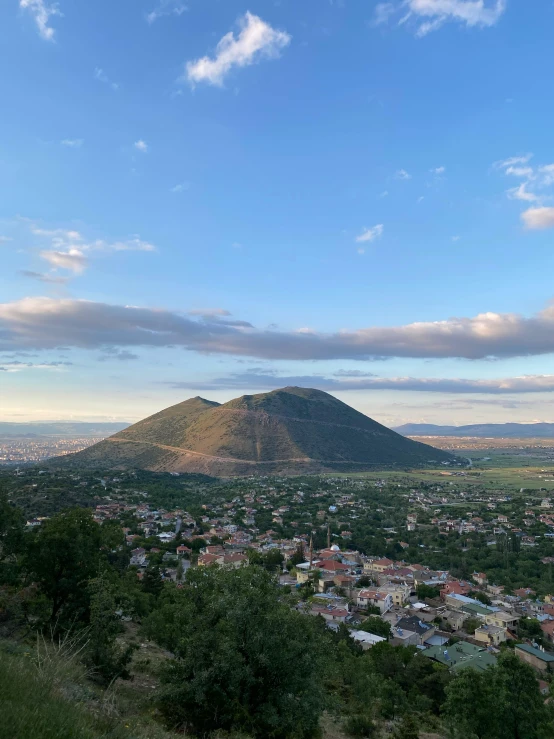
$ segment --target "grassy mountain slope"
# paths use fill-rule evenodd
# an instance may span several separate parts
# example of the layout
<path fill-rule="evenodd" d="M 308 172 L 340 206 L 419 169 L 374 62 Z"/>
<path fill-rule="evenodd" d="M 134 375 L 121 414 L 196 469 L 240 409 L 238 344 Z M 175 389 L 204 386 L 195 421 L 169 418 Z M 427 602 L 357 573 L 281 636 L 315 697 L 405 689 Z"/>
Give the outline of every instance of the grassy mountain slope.
<path fill-rule="evenodd" d="M 160 412 L 100 443 L 61 461 L 70 464 L 141 468 L 151 470 L 201 472 L 217 475 L 234 475 L 276 472 L 367 469 L 379 466 L 416 466 L 453 459 L 452 455 L 406 438 L 385 427 L 324 392 L 317 390 L 293 387 L 257 395 L 240 397 L 222 405 L 195 398 Z"/>

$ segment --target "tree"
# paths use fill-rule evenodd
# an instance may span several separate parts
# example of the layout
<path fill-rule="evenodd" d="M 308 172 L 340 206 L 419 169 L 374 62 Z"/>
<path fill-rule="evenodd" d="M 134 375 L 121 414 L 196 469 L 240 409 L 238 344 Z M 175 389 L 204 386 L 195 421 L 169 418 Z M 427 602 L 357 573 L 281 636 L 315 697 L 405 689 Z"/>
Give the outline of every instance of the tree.
<path fill-rule="evenodd" d="M 123 631 L 120 618 L 117 614 L 117 603 L 113 586 L 108 581 L 105 577 L 99 577 L 90 581 L 88 588 L 90 593 L 90 623 L 88 635 L 87 662 L 94 668 L 96 676 L 103 682 L 107 684 L 119 677 L 125 678 L 129 677 L 127 666 L 131 660 L 134 646 L 122 647 L 117 642 L 117 636 Z"/>
<path fill-rule="evenodd" d="M 164 586 L 159 567 L 149 567 L 144 573 L 142 581 L 142 587 L 143 591 L 157 598 L 162 591 Z"/>
<path fill-rule="evenodd" d="M 323 672 L 331 642 L 317 620 L 300 614 L 281 601 L 279 588 L 270 574 L 259 567 L 247 567 L 232 571 L 216 568 L 198 568 L 189 570 L 183 589 L 169 588 L 163 593 L 161 608 L 145 620 L 145 633 L 173 652 L 176 657 L 162 674 L 163 687 L 158 696 L 158 706 L 168 725 L 203 736 L 217 730 L 243 731 L 255 737 L 285 738 L 294 736 L 300 739 L 314 735 L 324 705 Z"/>
<path fill-rule="evenodd" d="M 498 659 L 498 664 L 481 673 L 469 668 L 464 669 L 446 688 L 447 698 L 443 707 L 443 713 L 455 737 L 476 737 L 480 739 L 536 739 L 540 736 L 547 736 L 551 719 L 539 691 L 537 679 L 533 668 L 522 661 L 511 651 L 504 651 Z"/>
<path fill-rule="evenodd" d="M 536 675 L 532 667 L 521 660 L 512 652 L 506 651 L 499 656 L 495 682 L 496 692 L 495 699 L 498 703 L 500 714 L 500 725 L 503 739 L 535 739 L 540 726 L 547 718 L 543 698 L 540 693 Z"/>
<path fill-rule="evenodd" d="M 391 637 L 392 633 L 391 627 L 389 623 L 378 617 L 374 616 L 370 616 L 361 624 L 359 628 L 364 631 L 389 639 Z"/>
<path fill-rule="evenodd" d="M 543 633 L 540 622 L 536 619 L 530 618 L 522 618 L 518 624 L 518 635 L 522 638 L 533 640 L 542 643 Z"/>
<path fill-rule="evenodd" d="M 22 551 L 24 535 L 24 526 L 22 513 L 16 508 L 9 503 L 5 494 L 0 494 L 0 584 L 5 583 L 13 583 L 17 580 L 18 570 L 16 563 L 17 557 Z"/>
<path fill-rule="evenodd" d="M 477 592 L 470 592 L 470 596 L 479 601 L 485 605 L 491 605 L 492 602 L 489 596 L 485 593 L 480 591 L 475 591 Z"/>
<path fill-rule="evenodd" d="M 481 622 L 477 618 L 471 617 L 466 619 L 463 623 L 463 627 L 464 631 L 468 634 L 474 634 L 475 630 L 481 626 Z"/>
<path fill-rule="evenodd" d="M 102 535 L 100 527 L 93 519 L 91 510 L 75 508 L 60 513 L 42 524 L 38 531 L 32 534 L 24 553 L 23 568 L 26 573 L 28 580 L 36 583 L 40 592 L 49 600 L 50 606 L 48 621 L 59 626 L 88 618 L 89 594 L 85 584 L 98 574 L 101 558 Z"/>
<path fill-rule="evenodd" d="M 492 670 L 482 672 L 467 667 L 459 673 L 446 688 L 446 700 L 442 708 L 443 714 L 447 723 L 456 737 L 475 737 L 482 739 L 494 736 L 494 732 L 498 722 L 498 718 L 495 714 L 496 706 L 492 676 Z"/>
<path fill-rule="evenodd" d="M 423 601 L 428 598 L 433 599 L 440 597 L 440 589 L 432 586 L 430 586 L 424 583 L 420 583 L 416 588 L 416 592 L 419 599 Z"/>

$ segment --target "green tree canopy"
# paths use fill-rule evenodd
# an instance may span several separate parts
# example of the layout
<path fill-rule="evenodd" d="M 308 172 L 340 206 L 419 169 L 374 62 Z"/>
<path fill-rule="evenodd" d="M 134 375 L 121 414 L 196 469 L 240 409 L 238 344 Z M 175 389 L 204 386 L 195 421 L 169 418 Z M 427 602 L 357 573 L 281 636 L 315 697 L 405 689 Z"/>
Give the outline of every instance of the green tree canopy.
<path fill-rule="evenodd" d="M 42 524 L 38 531 L 31 534 L 24 556 L 24 570 L 29 580 L 36 583 L 40 591 L 50 602 L 49 621 L 61 625 L 88 618 L 89 596 L 86 583 L 98 574 L 101 561 L 102 535 L 100 526 L 93 520 L 92 513 L 89 509 L 74 508 L 60 513 Z"/>
<path fill-rule="evenodd" d="M 146 634 L 177 655 L 163 674 L 163 688 L 158 697 L 159 707 L 168 725 L 190 731 L 202 737 L 215 730 L 244 731 L 259 738 L 310 737 L 317 731 L 319 717 L 324 705 L 323 675 L 327 652 L 331 643 L 317 619 L 301 615 L 282 602 L 279 588 L 269 573 L 258 567 L 247 567 L 233 571 L 217 568 L 197 568 L 189 571 L 183 589 L 169 588 L 162 594 L 162 606 L 148 618 L 144 626 Z"/>
<path fill-rule="evenodd" d="M 392 634 L 392 632 L 390 624 L 377 616 L 370 616 L 364 621 L 363 621 L 359 628 L 364 631 L 389 639 Z"/>

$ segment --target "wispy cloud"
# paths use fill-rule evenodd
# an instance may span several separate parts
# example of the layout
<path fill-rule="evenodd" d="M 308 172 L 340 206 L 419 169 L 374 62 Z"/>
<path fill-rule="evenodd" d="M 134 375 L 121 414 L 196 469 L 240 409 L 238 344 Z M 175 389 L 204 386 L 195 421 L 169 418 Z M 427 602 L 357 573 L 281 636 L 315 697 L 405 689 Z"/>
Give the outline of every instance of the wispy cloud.
<path fill-rule="evenodd" d="M 530 164 L 533 154 L 528 154 L 515 156 L 495 163 L 492 167 L 503 172 L 506 176 L 522 180 L 518 186 L 507 189 L 507 195 L 511 199 L 535 204 L 520 214 L 526 228 L 534 230 L 545 229 L 554 227 L 554 207 L 546 205 L 554 200 L 554 193 L 550 189 L 554 184 L 554 164 L 545 164 L 534 166 Z"/>
<path fill-rule="evenodd" d="M 102 239 L 86 240 L 80 232 L 72 229 L 46 229 L 31 223 L 30 231 L 43 245 L 38 255 L 54 269 L 64 269 L 76 275 L 82 274 L 88 268 L 91 256 L 114 252 L 154 252 L 158 250 L 155 245 L 142 239 L 137 234 L 126 239 L 110 241 Z M 65 278 L 59 278 L 37 272 L 28 271 L 24 275 L 44 282 L 61 283 L 68 280 Z"/>
<path fill-rule="evenodd" d="M 44 250 L 40 252 L 40 257 L 49 263 L 52 267 L 65 269 L 72 272 L 77 275 L 83 273 L 88 264 L 87 258 L 80 249 L 71 248 L 66 251 Z"/>
<path fill-rule="evenodd" d="M 187 316 L 181 313 L 158 309 L 132 307 L 80 300 L 41 297 L 0 304 L 0 351 L 8 351 L 55 348 L 61 345 L 86 348 L 146 346 L 160 347 L 181 346 L 193 351 L 266 359 L 310 360 L 341 359 L 365 360 L 384 357 L 477 359 L 534 356 L 554 353 L 554 304 L 535 315 L 528 317 L 513 313 L 483 313 L 470 318 L 458 317 L 393 326 L 377 326 L 327 333 L 314 330 L 289 330 L 257 329 L 248 322 L 218 315 Z"/>
<path fill-rule="evenodd" d="M 146 15 L 146 20 L 150 25 L 160 18 L 165 16 L 174 15 L 179 16 L 188 10 L 187 5 L 180 0 L 159 0 L 159 1 L 155 8 Z"/>
<path fill-rule="evenodd" d="M 359 376 L 354 372 L 336 373 L 331 377 L 320 374 L 287 376 L 273 371 L 254 368 L 246 371 L 234 373 L 202 382 L 180 381 L 169 383 L 174 388 L 196 389 L 205 391 L 214 390 L 234 390 L 246 392 L 275 389 L 287 386 L 298 386 L 309 387 L 332 392 L 365 391 L 400 391 L 472 395 L 503 395 L 521 393 L 546 393 L 554 392 L 554 375 L 535 375 L 495 379 L 479 380 L 458 378 L 381 377 L 369 374 Z"/>
<path fill-rule="evenodd" d="M 131 361 L 139 359 L 139 356 L 127 350 L 122 350 L 120 349 L 107 347 L 103 350 L 103 354 L 99 357 L 97 361 L 104 362 L 112 360 L 121 361 Z"/>
<path fill-rule="evenodd" d="M 370 228 L 365 228 L 355 239 L 356 243 L 366 242 L 370 242 L 382 236 L 384 229 L 384 224 L 378 224 Z"/>
<path fill-rule="evenodd" d="M 414 30 L 416 36 L 422 37 L 438 29 L 448 22 L 457 22 L 469 27 L 491 27 L 497 23 L 506 9 L 506 0 L 405 0 L 394 3 L 390 2 L 380 3 L 376 6 L 372 25 L 382 25 L 397 17 L 399 25 L 405 25 Z"/>
<path fill-rule="evenodd" d="M 80 148 L 84 145 L 84 140 L 82 139 L 63 139 L 61 142 L 62 145 L 69 148 Z"/>
<path fill-rule="evenodd" d="M 65 277 L 57 276 L 53 274 L 42 273 L 34 271 L 27 270 L 23 270 L 19 272 L 23 276 L 32 279 L 45 283 L 52 284 L 66 284 L 69 278 Z"/>
<path fill-rule="evenodd" d="M 39 363 L 13 361 L 8 362 L 0 362 L 0 371 L 4 371 L 13 373 L 28 370 L 39 370 L 60 371 L 64 371 L 66 367 L 70 366 L 74 363 L 67 361 L 58 361 Z"/>
<path fill-rule="evenodd" d="M 45 0 L 19 0 L 19 7 L 31 14 L 37 27 L 39 34 L 44 40 L 53 41 L 55 36 L 55 31 L 50 24 L 51 17 L 62 16 L 57 3 L 50 3 Z"/>
<path fill-rule="evenodd" d="M 373 19 L 372 24 L 376 26 L 383 25 L 387 23 L 392 16 L 396 13 L 397 9 L 393 3 L 389 2 L 383 2 L 376 5 Z"/>
<path fill-rule="evenodd" d="M 134 148 L 141 152 L 142 153 L 147 153 L 149 149 L 149 148 L 147 144 L 144 140 L 140 139 L 134 143 Z"/>
<path fill-rule="evenodd" d="M 411 174 L 410 174 L 404 169 L 400 169 L 395 173 L 395 177 L 398 179 L 403 180 L 408 180 L 412 178 Z"/>
<path fill-rule="evenodd" d="M 218 86 L 222 85 L 225 78 L 234 67 L 244 67 L 255 63 L 265 58 L 275 58 L 279 56 L 281 50 L 290 43 L 291 38 L 288 33 L 273 28 L 259 17 L 248 12 L 239 21 L 240 31 L 236 38 L 232 31 L 226 34 L 219 42 L 213 57 L 206 56 L 186 63 L 186 77 L 191 84 L 203 82 Z"/>
<path fill-rule="evenodd" d="M 446 167 L 442 166 L 431 168 L 430 172 L 438 176 L 444 175 L 446 171 Z"/>
<path fill-rule="evenodd" d="M 107 75 L 102 68 L 96 67 L 94 71 L 94 78 L 99 81 L 110 86 L 112 90 L 117 91 L 119 88 L 119 84 L 111 80 Z"/>
<path fill-rule="evenodd" d="M 171 192 L 174 193 L 181 193 L 187 191 L 190 187 L 190 183 L 186 182 L 181 182 L 183 183 L 179 183 L 171 188 Z"/>

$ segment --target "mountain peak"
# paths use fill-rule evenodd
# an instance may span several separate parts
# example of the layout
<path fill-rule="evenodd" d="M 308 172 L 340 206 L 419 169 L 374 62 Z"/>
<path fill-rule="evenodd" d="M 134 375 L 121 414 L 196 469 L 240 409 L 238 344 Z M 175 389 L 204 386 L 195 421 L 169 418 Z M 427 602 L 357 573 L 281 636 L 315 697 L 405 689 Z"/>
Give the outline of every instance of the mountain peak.
<path fill-rule="evenodd" d="M 62 463 L 147 469 L 157 471 L 200 472 L 221 476 L 276 473 L 280 474 L 331 471 L 360 471 L 382 467 L 422 466 L 433 462 L 454 461 L 453 455 L 403 437 L 321 390 L 291 386 L 264 393 L 241 396 L 222 405 L 199 397 L 193 398 L 168 408 L 81 452 L 64 458 Z"/>

